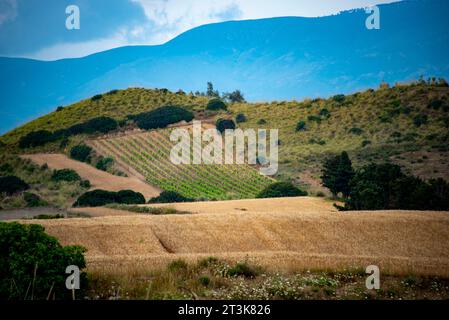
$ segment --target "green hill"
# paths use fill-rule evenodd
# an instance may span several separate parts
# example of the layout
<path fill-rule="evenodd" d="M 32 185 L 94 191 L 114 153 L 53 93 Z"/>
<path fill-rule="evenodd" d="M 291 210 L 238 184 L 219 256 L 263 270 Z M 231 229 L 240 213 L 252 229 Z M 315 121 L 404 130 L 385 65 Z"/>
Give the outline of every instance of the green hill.
<path fill-rule="evenodd" d="M 390 87 L 382 85 L 376 90 L 371 89 L 350 95 L 339 95 L 326 99 L 263 103 L 236 103 L 228 105 L 228 111 L 212 112 L 202 112 L 206 107 L 209 98 L 181 93 L 173 93 L 166 90 L 154 90 L 133 88 L 109 93 L 82 101 L 37 119 L 2 136 L 0 141 L 6 145 L 3 149 L 11 149 L 15 152 L 22 152 L 16 146 L 20 137 L 30 132 L 43 129 L 53 131 L 67 127 L 100 116 L 108 116 L 116 119 L 124 129 L 133 128 L 134 124 L 126 116 L 154 109 L 164 105 L 178 105 L 194 111 L 197 118 L 215 118 L 223 117 L 234 118 L 242 113 L 246 121 L 237 124 L 242 128 L 256 128 L 279 129 L 280 145 L 280 170 L 277 178 L 284 180 L 292 179 L 318 191 L 320 189 L 317 183 L 323 159 L 328 156 L 344 150 L 348 151 L 356 167 L 371 162 L 393 161 L 401 165 L 406 171 L 425 178 L 438 177 L 449 179 L 448 147 L 449 137 L 449 89 L 446 83 L 434 81 L 426 82 L 421 81 L 415 83 Z M 56 151 L 60 148 L 58 142 L 44 147 L 44 151 Z M 71 137 L 71 144 L 76 144 L 86 137 Z"/>

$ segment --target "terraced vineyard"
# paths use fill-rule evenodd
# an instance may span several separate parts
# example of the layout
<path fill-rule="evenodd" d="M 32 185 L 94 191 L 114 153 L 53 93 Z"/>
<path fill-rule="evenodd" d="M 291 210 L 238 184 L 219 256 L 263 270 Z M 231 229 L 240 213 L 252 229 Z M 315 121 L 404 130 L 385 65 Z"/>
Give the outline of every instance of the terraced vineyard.
<path fill-rule="evenodd" d="M 217 200 L 230 199 L 253 198 L 264 188 L 273 182 L 273 180 L 260 174 L 258 170 L 248 165 L 175 165 L 170 160 L 170 152 L 174 143 L 170 141 L 170 129 L 154 131 L 94 140 L 89 143 L 101 154 L 113 157 L 117 164 L 129 171 L 136 171 L 145 177 L 148 182 L 164 190 L 177 192 L 189 198 Z"/>

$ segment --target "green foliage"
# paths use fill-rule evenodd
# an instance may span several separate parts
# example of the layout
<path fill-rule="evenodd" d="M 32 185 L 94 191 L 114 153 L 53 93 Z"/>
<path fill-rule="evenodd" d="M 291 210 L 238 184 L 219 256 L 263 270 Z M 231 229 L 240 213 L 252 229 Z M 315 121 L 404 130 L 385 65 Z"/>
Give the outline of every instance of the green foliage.
<path fill-rule="evenodd" d="M 257 122 L 258 125 L 263 125 L 267 123 L 268 122 L 264 119 L 259 119 Z"/>
<path fill-rule="evenodd" d="M 333 95 L 332 100 L 340 104 L 344 103 L 346 99 L 346 98 L 344 94 L 339 94 L 334 96 Z"/>
<path fill-rule="evenodd" d="M 247 120 L 246 116 L 242 113 L 241 113 L 237 115 L 235 119 L 236 121 L 236 123 L 242 123 L 247 121 Z"/>
<path fill-rule="evenodd" d="M 209 286 L 209 285 L 211 281 L 209 277 L 207 276 L 200 276 L 198 280 L 201 285 L 205 287 Z"/>
<path fill-rule="evenodd" d="M 189 198 L 185 197 L 174 191 L 162 191 L 160 195 L 149 200 L 148 203 L 168 203 L 187 202 L 191 202 L 194 200 Z"/>
<path fill-rule="evenodd" d="M 259 273 L 257 269 L 244 262 L 239 262 L 241 263 L 238 263 L 233 267 L 229 269 L 227 274 L 231 277 L 235 277 L 242 276 L 246 278 L 255 278 Z"/>
<path fill-rule="evenodd" d="M 178 259 L 173 261 L 168 264 L 167 269 L 172 272 L 176 272 L 183 271 L 187 270 L 188 267 L 187 263 L 183 260 L 182 259 Z"/>
<path fill-rule="evenodd" d="M 208 110 L 214 111 L 223 110 L 227 110 L 227 106 L 226 105 L 221 99 L 217 98 L 214 98 L 210 100 L 209 101 L 206 108 Z"/>
<path fill-rule="evenodd" d="M 4 177 L 0 177 L 0 193 L 4 193 L 8 195 L 12 195 L 16 193 L 21 192 L 30 188 L 30 186 L 22 180 L 19 178 L 15 176 L 6 176 Z"/>
<path fill-rule="evenodd" d="M 66 217 L 62 214 L 49 215 L 47 214 L 40 214 L 38 215 L 33 217 L 33 219 L 40 220 L 45 220 L 62 219 Z"/>
<path fill-rule="evenodd" d="M 76 145 L 78 146 L 74 146 L 70 151 L 70 157 L 74 159 L 82 162 L 86 162 L 90 161 L 91 151 L 92 153 L 92 148 L 88 146 L 84 145 Z"/>
<path fill-rule="evenodd" d="M 33 193 L 28 192 L 24 192 L 24 199 L 27 205 L 27 207 L 36 207 L 47 206 L 48 204 L 48 202 L 47 202 L 39 197 L 39 196 Z"/>
<path fill-rule="evenodd" d="M 416 127 L 421 127 L 423 125 L 427 124 L 428 120 L 428 116 L 425 114 L 418 114 L 413 118 L 413 122 Z"/>
<path fill-rule="evenodd" d="M 286 182 L 278 182 L 270 185 L 260 192 L 257 196 L 257 198 L 269 198 L 288 197 L 307 196 L 307 192 L 301 190 L 290 183 Z"/>
<path fill-rule="evenodd" d="M 299 121 L 296 126 L 296 132 L 301 131 L 307 130 L 306 129 L 306 125 L 305 121 Z"/>
<path fill-rule="evenodd" d="M 323 186 L 327 187 L 335 197 L 338 193 L 342 193 L 344 197 L 348 196 L 350 192 L 349 184 L 354 175 L 354 170 L 353 170 L 351 161 L 348 156 L 347 152 L 342 152 L 341 154 L 330 158 L 325 161 L 323 167 L 322 174 L 321 178 Z"/>
<path fill-rule="evenodd" d="M 130 116 L 131 119 L 134 120 L 139 128 L 147 130 L 160 128 L 164 128 L 171 124 L 173 124 L 182 121 L 191 122 L 194 118 L 193 113 L 183 108 L 175 106 L 166 106 L 151 111 L 139 114 L 134 116 Z"/>
<path fill-rule="evenodd" d="M 307 117 L 308 121 L 313 121 L 319 123 L 321 122 L 321 117 L 317 115 L 310 115 Z"/>
<path fill-rule="evenodd" d="M 81 179 L 77 172 L 71 169 L 62 169 L 60 170 L 55 170 L 53 173 L 51 178 L 52 180 L 57 182 L 62 181 L 80 181 Z"/>
<path fill-rule="evenodd" d="M 97 189 L 92 191 L 87 192 L 80 196 L 74 204 L 73 207 L 96 207 L 114 203 L 121 204 L 144 204 L 145 200 L 144 196 L 140 193 L 135 192 L 131 190 L 124 190 L 117 192 L 115 192 Z"/>
<path fill-rule="evenodd" d="M 0 300 L 24 300 L 28 299 L 41 300 L 54 297 L 58 299 L 70 299 L 71 293 L 65 286 L 66 275 L 65 271 L 67 266 L 75 265 L 82 269 L 86 267 L 84 256 L 85 249 L 78 246 L 61 246 L 55 238 L 47 235 L 41 225 L 24 225 L 17 223 L 0 223 Z M 85 273 L 81 273 L 83 284 L 85 284 Z"/>
<path fill-rule="evenodd" d="M 350 133 L 356 135 L 361 135 L 363 132 L 363 130 L 359 128 L 355 127 L 354 127 L 350 129 L 349 132 Z"/>
<path fill-rule="evenodd" d="M 54 135 L 50 132 L 46 130 L 40 130 L 38 131 L 34 131 L 29 133 L 21 138 L 19 142 L 19 147 L 23 149 L 26 148 L 30 148 L 44 145 L 49 142 L 54 141 L 55 141 L 55 139 Z"/>
<path fill-rule="evenodd" d="M 216 126 L 217 130 L 221 133 L 224 133 L 226 129 L 227 130 L 233 130 L 237 127 L 236 126 L 233 120 L 225 119 L 218 119 L 216 122 Z"/>
<path fill-rule="evenodd" d="M 102 99 L 103 98 L 102 94 L 98 94 L 94 96 L 91 98 L 91 101 L 97 101 Z"/>
<path fill-rule="evenodd" d="M 80 181 L 80 186 L 83 188 L 89 189 L 91 186 L 91 184 L 89 180 L 84 180 Z"/>
<path fill-rule="evenodd" d="M 224 99 L 232 103 L 241 103 L 245 102 L 244 96 L 240 90 L 239 90 L 232 91 L 234 92 L 224 94 Z"/>
<path fill-rule="evenodd" d="M 114 162 L 113 158 L 109 157 L 100 157 L 95 166 L 96 166 L 96 168 L 103 171 L 107 171 L 113 164 Z"/>
<path fill-rule="evenodd" d="M 61 135 L 66 136 L 82 134 L 105 133 L 112 131 L 118 128 L 118 122 L 112 118 L 106 117 L 96 117 L 82 123 L 74 125 L 65 130 L 60 130 L 53 133 L 56 135 Z"/>

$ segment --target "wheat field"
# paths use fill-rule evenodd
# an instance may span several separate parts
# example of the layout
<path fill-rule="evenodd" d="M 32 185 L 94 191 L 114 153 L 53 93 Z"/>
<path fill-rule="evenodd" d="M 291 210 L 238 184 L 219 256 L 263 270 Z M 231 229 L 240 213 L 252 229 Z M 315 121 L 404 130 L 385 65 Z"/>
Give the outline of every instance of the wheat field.
<path fill-rule="evenodd" d="M 88 250 L 86 255 L 89 269 L 99 271 L 127 272 L 131 269 L 157 269 L 178 258 L 193 262 L 204 257 L 213 256 L 225 259 L 231 262 L 245 260 L 262 266 L 273 271 L 297 271 L 309 269 L 338 270 L 352 268 L 363 268 L 372 264 L 377 265 L 385 272 L 396 274 L 411 273 L 429 275 L 449 276 L 449 214 L 444 212 L 390 211 L 364 212 L 337 212 L 329 201 L 318 198 L 302 197 L 294 198 L 246 200 L 177 204 L 169 206 L 193 213 L 178 215 L 147 215 L 102 208 L 82 208 L 74 210 L 89 213 L 96 217 L 25 222 L 42 224 L 50 234 L 58 238 L 64 245 L 77 244 L 85 246 Z"/>

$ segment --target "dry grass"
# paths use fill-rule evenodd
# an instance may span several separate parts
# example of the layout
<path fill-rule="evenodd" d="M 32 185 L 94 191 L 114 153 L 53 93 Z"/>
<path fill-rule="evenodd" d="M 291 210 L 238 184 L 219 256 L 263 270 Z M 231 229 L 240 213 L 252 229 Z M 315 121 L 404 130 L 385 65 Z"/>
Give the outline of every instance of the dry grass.
<path fill-rule="evenodd" d="M 91 189 L 100 189 L 112 191 L 117 191 L 129 189 L 143 194 L 146 199 L 147 199 L 160 195 L 160 190 L 140 180 L 136 177 L 123 177 L 115 176 L 109 173 L 97 169 L 85 163 L 73 160 L 62 154 L 34 154 L 30 155 L 22 155 L 21 158 L 29 159 L 39 165 L 47 164 L 52 169 L 62 169 L 66 168 L 75 170 L 82 178 L 90 181 L 91 185 Z"/>
<path fill-rule="evenodd" d="M 169 261 L 180 258 L 190 261 L 212 255 L 230 261 L 246 259 L 269 269 L 291 271 L 309 269 L 327 269 L 364 268 L 370 264 L 379 265 L 382 270 L 398 274 L 406 274 L 412 272 L 417 274 L 449 276 L 449 214 L 444 212 L 391 211 L 338 213 L 330 203 L 321 198 L 302 198 L 247 200 L 176 204 L 171 206 L 178 210 L 197 212 L 193 215 L 148 216 L 129 213 L 125 216 L 109 216 L 87 219 L 50 220 L 36 222 L 45 226 L 47 231 L 58 238 L 64 244 L 79 244 L 88 248 L 87 258 L 90 270 L 105 271 L 110 270 L 128 272 L 135 269 L 153 269 L 165 266 Z"/>

